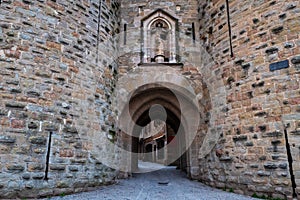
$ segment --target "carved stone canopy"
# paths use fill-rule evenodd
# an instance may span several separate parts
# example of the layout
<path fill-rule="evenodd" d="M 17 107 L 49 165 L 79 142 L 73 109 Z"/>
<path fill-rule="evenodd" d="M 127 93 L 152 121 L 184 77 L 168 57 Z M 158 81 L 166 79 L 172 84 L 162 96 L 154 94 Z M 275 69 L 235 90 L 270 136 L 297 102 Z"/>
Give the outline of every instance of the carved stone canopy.
<path fill-rule="evenodd" d="M 177 20 L 172 16 L 164 11 L 159 9 L 151 14 L 143 20 L 143 25 L 142 32 L 143 30 L 142 56 L 143 54 L 142 61 L 144 63 L 177 63 L 177 43 L 176 32 Z"/>

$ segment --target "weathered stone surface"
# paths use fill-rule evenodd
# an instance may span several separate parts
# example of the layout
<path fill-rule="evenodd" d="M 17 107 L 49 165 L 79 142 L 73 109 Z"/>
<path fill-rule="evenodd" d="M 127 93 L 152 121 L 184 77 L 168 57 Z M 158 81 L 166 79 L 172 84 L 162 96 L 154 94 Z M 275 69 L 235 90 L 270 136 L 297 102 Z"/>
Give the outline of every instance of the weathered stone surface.
<path fill-rule="evenodd" d="M 78 133 L 78 131 L 76 127 L 75 127 L 68 126 L 64 127 L 63 131 L 67 133 L 76 134 Z"/>
<path fill-rule="evenodd" d="M 299 64 L 300 62 L 300 56 L 295 56 L 297 57 L 293 57 L 291 60 L 292 63 L 295 64 Z"/>
<path fill-rule="evenodd" d="M 22 120 L 13 119 L 12 121 L 11 119 L 11 127 L 14 128 L 21 129 L 25 127 L 25 122 Z"/>
<path fill-rule="evenodd" d="M 43 173 L 32 173 L 32 179 L 36 180 L 40 180 L 43 179 L 45 174 Z"/>
<path fill-rule="evenodd" d="M 277 169 L 278 168 L 277 164 L 273 163 L 266 163 L 265 165 L 264 163 L 264 168 L 267 169 Z"/>
<path fill-rule="evenodd" d="M 248 139 L 247 135 L 243 135 L 239 136 L 234 136 L 233 138 L 234 142 L 241 141 L 246 141 Z"/>
<path fill-rule="evenodd" d="M 72 2 L 68 1 L 24 1 L 1 1 L 0 12 L 0 92 L 0 125 L 1 129 L 0 144 L 1 162 L 0 166 L 1 176 L 0 195 L 4 197 L 27 197 L 47 196 L 64 192 L 80 191 L 89 186 L 97 186 L 102 176 L 107 178 L 103 182 L 109 182 L 118 173 L 98 164 L 100 159 L 110 159 L 129 165 L 129 158 L 108 147 L 105 143 L 109 130 L 117 130 L 116 115 L 113 106 L 114 91 L 119 79 L 133 73 L 138 73 L 131 87 L 134 94 L 136 88 L 151 88 L 151 92 L 141 96 L 155 97 L 152 92 L 157 89 L 155 78 L 165 76 L 168 83 L 176 83 L 173 89 L 177 92 L 189 91 L 182 96 L 188 99 L 187 93 L 196 94 L 197 98 L 190 100 L 201 107 L 199 114 L 201 118 L 195 141 L 187 154 L 190 162 L 188 170 L 192 177 L 210 185 L 221 187 L 230 182 L 234 190 L 248 194 L 255 192 L 266 194 L 279 190 L 284 197 L 291 196 L 291 187 L 285 184 L 289 176 L 284 134 L 282 123 L 289 123 L 287 130 L 291 144 L 295 174 L 299 174 L 299 156 L 295 155 L 299 138 L 299 111 L 297 107 L 300 103 L 299 84 L 300 56 L 299 45 L 299 2 L 294 0 L 275 2 L 230 0 L 230 14 L 232 37 L 232 56 L 229 42 L 226 6 L 223 0 L 208 1 L 184 0 L 172 1 L 121 1 L 115 0 L 101 1 L 101 12 L 99 12 L 99 1 Z M 159 73 L 146 77 L 147 67 L 141 63 L 141 57 L 147 56 L 147 52 L 141 52 L 142 41 L 140 28 L 143 20 L 157 9 L 163 9 L 171 22 L 174 17 L 174 27 L 179 31 L 178 50 L 176 63 L 165 63 Z M 132 140 L 117 132 L 111 138 L 115 143 L 127 149 L 132 149 Z M 281 60 L 290 60 L 293 66 L 289 68 L 271 72 L 267 66 Z M 50 181 L 42 185 L 34 183 L 44 179 L 45 158 L 50 149 L 49 171 Z M 132 114 L 137 117 L 145 105 L 134 108 L 135 102 L 131 102 L 133 106 Z M 127 27 L 126 34 L 116 40 L 112 37 L 123 31 L 123 27 Z M 180 106 L 170 103 L 169 110 L 173 106 L 178 108 L 177 112 L 184 113 Z M 181 80 L 174 78 L 174 73 L 190 84 L 184 85 Z M 20 182 L 6 181 L 13 175 Z M 161 99 L 168 94 L 161 93 L 154 100 Z M 90 171 L 92 175 L 88 178 L 84 171 Z M 90 155 L 95 151 L 100 153 L 95 156 Z M 194 117 L 187 117 L 189 123 Z M 164 98 L 168 103 L 172 98 Z M 27 190 L 37 191 L 30 194 Z M 205 147 L 217 147 L 212 150 Z M 171 72 L 165 68 L 173 68 Z M 295 180 L 299 183 L 299 175 Z M 96 169 L 99 173 L 93 174 Z"/>
<path fill-rule="evenodd" d="M 66 167 L 65 165 L 55 164 L 57 165 L 52 164 L 51 166 L 50 164 L 50 169 L 56 171 L 64 171 Z"/>
<path fill-rule="evenodd" d="M 272 174 L 269 172 L 263 171 L 259 171 L 256 173 L 260 176 L 269 176 Z"/>
<path fill-rule="evenodd" d="M 9 165 L 7 166 L 7 170 L 12 171 L 17 171 L 21 172 L 24 171 L 25 167 L 22 165 L 16 164 L 12 164 L 14 165 Z"/>
<path fill-rule="evenodd" d="M 5 104 L 6 108 L 18 108 L 23 109 L 26 105 L 27 104 L 15 102 L 9 102 Z"/>
<path fill-rule="evenodd" d="M 254 182 L 251 185 L 256 193 L 259 189 L 263 193 L 267 193 L 267 191 L 275 190 L 275 183 L 283 178 L 273 177 L 273 172 L 286 169 L 287 158 L 284 143 L 284 135 L 282 127 L 279 125 L 282 120 L 294 123 L 299 119 L 295 111 L 288 111 L 285 115 L 282 108 L 286 105 L 290 106 L 289 97 L 284 99 L 286 88 L 291 86 L 290 78 L 296 79 L 298 61 L 297 57 L 299 54 L 295 40 L 299 40 L 298 34 L 299 28 L 292 29 L 295 34 L 285 33 L 292 26 L 284 24 L 288 20 L 292 20 L 289 16 L 290 11 L 287 7 L 294 11 L 298 6 L 295 1 L 289 2 L 285 2 L 285 6 L 280 5 L 276 2 L 271 5 L 270 2 L 257 2 L 251 5 L 245 2 L 235 1 L 230 4 L 230 13 L 233 35 L 233 47 L 234 59 L 225 60 L 230 56 L 222 51 L 228 47 L 228 45 L 219 43 L 217 39 L 222 35 L 225 39 L 228 32 L 222 32 L 214 27 L 218 27 L 225 22 L 226 14 L 224 20 L 215 21 L 210 14 L 215 12 L 215 15 L 223 16 L 222 10 L 218 10 L 222 1 L 216 1 L 210 4 L 198 2 L 200 10 L 203 14 L 200 20 L 200 36 L 213 59 L 221 61 L 216 67 L 222 74 L 223 81 L 226 84 L 229 77 L 234 77 L 235 84 L 231 84 L 231 87 L 226 88 L 227 94 L 227 100 L 230 110 L 223 121 L 225 130 L 232 133 L 225 136 L 226 140 L 226 147 L 221 151 L 228 152 L 235 152 L 235 156 L 242 159 L 240 161 L 234 159 L 234 166 L 239 165 L 240 162 L 249 164 L 250 169 L 255 170 L 253 177 Z M 213 175 L 211 171 L 215 172 L 216 167 L 226 168 L 213 161 L 215 158 L 208 157 L 200 164 L 200 168 L 210 168 L 202 171 L 201 180 L 207 180 L 207 174 Z M 284 69 L 275 73 L 268 73 L 266 66 L 277 61 L 289 59 L 295 68 Z M 245 74 L 240 66 L 244 65 L 251 62 L 250 72 L 253 67 L 253 75 Z M 253 90 L 251 102 L 246 102 L 242 94 Z M 297 134 L 293 134 L 294 127 L 288 130 L 288 135 L 293 141 L 297 141 Z M 264 24 L 260 18 L 269 19 L 276 17 L 278 21 L 272 24 L 267 22 Z M 248 140 L 244 140 L 244 142 L 233 142 L 241 135 L 247 135 Z M 280 75 L 285 69 L 289 75 L 284 79 L 279 79 Z M 293 157 L 293 166 L 298 165 L 300 159 Z M 292 90 L 298 98 L 298 83 Z M 255 187 L 260 184 L 270 184 L 269 188 Z M 216 178 L 205 182 L 212 185 L 216 182 Z M 254 10 L 258 11 L 256 16 L 255 13 L 250 19 L 248 12 L 256 13 Z M 250 43 L 242 43 L 246 40 L 246 36 L 250 37 Z M 254 126 L 253 133 L 245 127 Z M 288 53 L 282 52 L 293 48 L 294 52 Z M 239 130 L 238 135 L 233 135 L 237 127 Z M 288 188 L 281 192 L 289 195 Z M 229 173 L 227 180 L 232 177 L 234 173 Z M 225 166 L 231 170 L 231 163 Z M 240 149 L 247 148 L 246 154 Z M 260 180 L 266 176 L 269 180 Z M 274 36 L 272 39 L 268 37 L 270 34 Z M 262 166 L 267 171 L 261 171 Z M 219 114 L 222 108 L 218 108 Z M 249 25 L 250 29 L 244 28 Z M 251 144 L 250 138 L 254 139 Z M 276 160 L 274 165 L 272 159 Z M 226 62 L 231 63 L 226 66 Z M 239 119 L 235 115 L 240 115 Z M 257 79 L 256 75 L 261 76 Z M 249 18 L 248 20 L 241 19 Z M 241 17 L 243 14 L 245 18 Z M 214 24 L 212 28 L 209 27 Z M 286 41 L 284 37 L 288 38 Z"/>
<path fill-rule="evenodd" d="M 30 122 L 28 125 L 28 128 L 31 129 L 36 129 L 40 126 L 38 124 L 34 122 Z"/>
<path fill-rule="evenodd" d="M 282 163 L 277 166 L 282 169 L 287 169 L 288 168 L 288 164 L 286 163 Z"/>
<path fill-rule="evenodd" d="M 59 188 L 66 188 L 70 187 L 70 183 L 71 185 L 70 181 L 61 181 L 57 183 L 56 187 Z"/>
<path fill-rule="evenodd" d="M 47 141 L 48 140 L 44 137 L 37 136 L 33 136 L 29 138 L 30 143 L 35 144 L 41 145 L 45 145 Z"/>
<path fill-rule="evenodd" d="M 75 172 L 79 171 L 79 167 L 77 166 L 70 166 L 68 167 L 69 171 L 74 172 Z"/>
<path fill-rule="evenodd" d="M 232 157 L 226 156 L 222 156 L 220 159 L 220 161 L 230 162 L 234 159 Z"/>
<path fill-rule="evenodd" d="M 15 143 L 16 142 L 16 138 L 13 138 L 9 136 L 0 136 L 0 143 L 11 144 Z"/>
<path fill-rule="evenodd" d="M 265 51 L 266 53 L 266 54 L 270 55 L 278 52 L 278 48 L 276 47 L 272 47 L 270 48 Z"/>
<path fill-rule="evenodd" d="M 30 164 L 29 163 L 28 168 L 27 170 L 30 172 L 35 171 L 44 171 L 45 167 L 44 164 Z"/>
<path fill-rule="evenodd" d="M 300 130 L 295 130 L 290 132 L 292 133 L 290 134 L 296 135 L 300 135 Z"/>
<path fill-rule="evenodd" d="M 283 26 L 279 26 L 277 27 L 276 27 L 272 29 L 271 30 L 273 34 L 278 34 L 283 31 L 284 27 Z"/>
<path fill-rule="evenodd" d="M 280 132 L 274 131 L 276 132 L 273 132 L 263 133 L 263 137 L 276 137 L 274 138 L 278 137 L 282 137 L 284 135 Z"/>
<path fill-rule="evenodd" d="M 29 173 L 24 173 L 22 176 L 23 179 L 28 180 L 32 177 L 31 176 Z"/>
<path fill-rule="evenodd" d="M 53 131 L 51 132 L 55 131 L 58 131 L 59 129 L 59 125 L 50 123 L 45 123 L 44 125 L 44 129 L 47 131 Z"/>
<path fill-rule="evenodd" d="M 61 158 L 62 157 L 74 157 L 75 153 L 74 154 L 74 150 L 68 149 L 62 149 L 59 153 Z"/>

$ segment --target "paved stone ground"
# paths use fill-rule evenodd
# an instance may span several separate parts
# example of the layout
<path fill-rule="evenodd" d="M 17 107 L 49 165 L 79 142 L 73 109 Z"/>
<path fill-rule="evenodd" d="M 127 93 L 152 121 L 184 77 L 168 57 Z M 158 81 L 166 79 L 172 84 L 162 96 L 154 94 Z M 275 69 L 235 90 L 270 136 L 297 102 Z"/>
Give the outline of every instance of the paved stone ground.
<path fill-rule="evenodd" d="M 95 191 L 83 193 L 62 197 L 52 197 L 51 200 L 127 200 L 177 200 L 175 199 L 184 200 L 251 200 L 252 198 L 226 192 L 208 187 L 196 181 L 192 181 L 186 178 L 186 175 L 173 167 L 167 167 L 156 171 L 145 173 L 134 174 L 133 178 L 126 180 L 120 180 L 116 185 L 102 187 Z M 142 171 L 146 170 L 147 166 L 143 163 L 141 168 Z M 159 168 L 158 164 L 153 167 Z"/>

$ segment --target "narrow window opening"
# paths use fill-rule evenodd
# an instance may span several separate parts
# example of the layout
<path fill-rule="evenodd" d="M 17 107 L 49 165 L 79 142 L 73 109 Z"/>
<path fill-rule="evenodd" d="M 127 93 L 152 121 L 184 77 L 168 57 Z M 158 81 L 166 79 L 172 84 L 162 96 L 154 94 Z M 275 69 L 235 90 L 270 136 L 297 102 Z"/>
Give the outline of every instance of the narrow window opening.
<path fill-rule="evenodd" d="M 124 45 L 126 45 L 126 44 L 127 40 L 126 42 L 127 38 L 127 24 L 124 24 Z"/>
<path fill-rule="evenodd" d="M 291 149 L 288 138 L 287 129 L 285 128 L 284 130 L 286 146 L 288 161 L 289 165 L 289 169 L 291 177 L 292 186 L 293 190 L 293 198 L 296 198 L 297 197 L 296 188 L 296 183 L 294 174 L 293 169 L 293 160 L 291 152 Z"/>
<path fill-rule="evenodd" d="M 193 42 L 195 43 L 196 38 L 195 29 L 195 23 L 192 23 L 192 32 Z"/>
<path fill-rule="evenodd" d="M 96 61 L 97 65 L 99 61 L 99 51 L 100 37 L 101 37 L 100 34 L 101 18 L 102 8 L 101 10 L 102 4 L 102 0 L 99 1 L 98 14 L 98 22 L 97 37 L 97 49 L 96 51 L 97 55 Z"/>
<path fill-rule="evenodd" d="M 138 12 L 140 16 L 143 12 L 143 6 L 139 6 L 138 8 Z"/>
<path fill-rule="evenodd" d="M 51 148 L 52 132 L 50 132 L 48 138 L 49 136 L 48 141 L 48 145 L 46 159 L 46 164 L 45 173 L 44 180 L 46 180 L 47 182 L 48 178 L 48 174 L 49 166 L 50 158 Z"/>
<path fill-rule="evenodd" d="M 231 57 L 234 57 L 232 43 L 232 34 L 230 20 L 230 13 L 229 4 L 229 0 L 226 0 L 227 14 L 228 27 L 229 35 L 230 49 Z"/>

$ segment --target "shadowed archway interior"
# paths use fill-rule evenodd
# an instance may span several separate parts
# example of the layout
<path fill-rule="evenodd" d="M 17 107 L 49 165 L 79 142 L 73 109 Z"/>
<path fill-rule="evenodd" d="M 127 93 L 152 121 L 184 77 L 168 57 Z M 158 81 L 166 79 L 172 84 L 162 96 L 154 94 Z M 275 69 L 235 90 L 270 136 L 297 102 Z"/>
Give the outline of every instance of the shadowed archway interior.
<path fill-rule="evenodd" d="M 132 130 L 131 139 L 132 137 L 131 149 L 132 153 L 131 164 L 131 170 L 135 172 L 138 168 L 138 154 L 141 150 L 139 144 L 139 138 L 142 129 L 154 120 L 160 120 L 165 122 L 167 126 L 167 139 L 166 137 L 168 151 L 165 165 L 175 165 L 183 170 L 188 172 L 189 163 L 188 152 L 188 147 L 187 140 L 189 140 L 187 120 L 185 116 L 182 116 L 183 112 L 183 109 L 188 110 L 197 110 L 192 101 L 185 95 L 181 92 L 158 85 L 154 84 L 142 87 L 136 90 L 129 102 L 129 112 L 131 117 L 135 124 Z M 157 106 L 159 105 L 160 109 L 153 109 L 153 107 Z M 170 134 L 171 131 L 173 135 Z"/>

